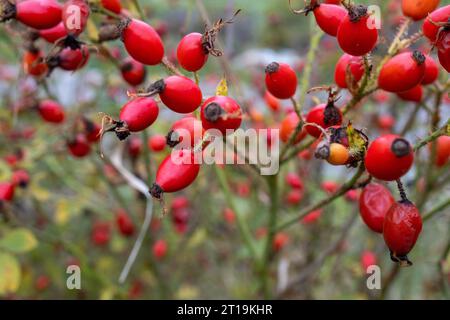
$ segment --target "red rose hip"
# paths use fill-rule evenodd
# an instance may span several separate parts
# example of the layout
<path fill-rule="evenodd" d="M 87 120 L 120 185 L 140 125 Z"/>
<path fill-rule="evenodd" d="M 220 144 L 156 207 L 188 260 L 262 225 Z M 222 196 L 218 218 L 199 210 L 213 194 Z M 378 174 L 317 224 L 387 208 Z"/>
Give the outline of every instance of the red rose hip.
<path fill-rule="evenodd" d="M 394 198 L 388 189 L 382 185 L 377 183 L 371 183 L 364 187 L 359 199 L 359 204 L 360 214 L 363 220 L 368 227 L 375 232 L 382 233 L 383 229 L 384 219 L 387 212 L 390 208 L 395 202 Z"/>
<path fill-rule="evenodd" d="M 381 89 L 390 92 L 403 92 L 411 89 L 421 83 L 425 75 L 426 66 L 425 63 L 426 58 L 420 51 L 414 51 L 413 53 L 409 52 L 402 53 L 390 59 L 381 69 L 378 79 L 378 84 Z"/>
<path fill-rule="evenodd" d="M 399 136 L 390 134 L 379 137 L 369 145 L 365 158 L 365 164 L 368 171 L 372 176 L 378 179 L 386 181 L 393 181 L 398 179 L 407 173 L 413 164 L 414 158 L 413 151 L 409 142 Z"/>
<path fill-rule="evenodd" d="M 402 200 L 402 201 L 395 203 L 386 214 L 384 222 L 383 233 L 385 242 L 391 252 L 391 259 L 396 262 L 398 262 L 402 265 L 411 265 L 412 263 L 408 260 L 407 255 L 412 249 L 414 246 L 422 229 L 422 219 L 418 210 L 414 205 L 414 204 L 407 200 Z"/>
<path fill-rule="evenodd" d="M 288 99 L 294 96 L 297 86 L 297 77 L 293 69 L 288 65 L 284 63 L 273 62 L 267 66 L 265 70 L 266 75 L 265 80 L 266 85 L 268 90 L 271 94 L 277 98 L 282 99 Z"/>

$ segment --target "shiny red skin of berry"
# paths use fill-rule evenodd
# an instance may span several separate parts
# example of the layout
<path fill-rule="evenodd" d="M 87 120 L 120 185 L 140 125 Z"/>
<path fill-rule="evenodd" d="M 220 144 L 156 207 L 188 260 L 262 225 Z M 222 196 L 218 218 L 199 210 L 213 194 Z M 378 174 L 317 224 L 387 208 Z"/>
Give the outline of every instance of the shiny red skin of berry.
<path fill-rule="evenodd" d="M 139 137 L 135 137 L 133 136 L 129 139 L 128 144 L 128 152 L 130 156 L 134 158 L 138 157 L 142 150 L 142 141 Z"/>
<path fill-rule="evenodd" d="M 407 91 L 397 93 L 397 94 L 402 100 L 407 101 L 416 102 L 418 103 L 422 101 L 423 95 L 423 87 L 420 85 L 418 85 Z"/>
<path fill-rule="evenodd" d="M 341 23 L 347 15 L 347 11 L 343 7 L 333 4 L 322 4 L 315 8 L 313 12 L 317 23 L 320 28 L 326 33 L 331 36 L 336 37 L 338 32 L 338 29 Z"/>
<path fill-rule="evenodd" d="M 240 107 L 236 101 L 229 97 L 225 96 L 214 96 L 209 98 L 202 104 L 201 109 L 201 117 L 202 125 L 205 130 L 214 129 L 219 130 L 223 135 L 227 135 L 227 131 L 234 131 L 240 127 L 242 120 L 242 112 Z M 213 122 L 208 120 L 205 116 L 205 111 L 208 106 L 213 103 L 218 104 L 223 111 L 223 115 Z"/>
<path fill-rule="evenodd" d="M 59 56 L 59 62 L 58 66 L 62 69 L 69 71 L 73 71 L 82 68 L 88 62 L 89 58 L 89 51 L 86 46 L 82 46 L 81 48 L 73 50 L 68 47 L 62 50 Z"/>
<path fill-rule="evenodd" d="M 40 291 L 44 291 L 45 290 L 50 286 L 50 282 L 51 282 L 49 277 L 45 275 L 39 275 L 36 280 L 35 282 L 35 286 L 36 290 Z"/>
<path fill-rule="evenodd" d="M 299 118 L 295 112 L 290 112 L 282 122 L 281 121 L 280 128 L 280 138 L 284 143 L 288 142 L 295 130 L 299 122 Z M 297 134 L 297 136 L 294 141 L 295 144 L 299 143 L 300 141 L 304 139 L 307 134 L 306 128 L 304 126 L 301 131 Z"/>
<path fill-rule="evenodd" d="M 347 70 L 349 70 L 355 82 L 357 82 L 363 77 L 364 71 L 363 61 L 361 57 L 355 57 L 347 54 L 343 54 L 336 64 L 335 73 L 335 81 L 338 86 L 342 88 L 348 88 L 347 81 Z"/>
<path fill-rule="evenodd" d="M 13 183 L 7 182 L 0 182 L 0 202 L 5 201 L 10 201 L 13 199 L 14 195 L 15 188 Z"/>
<path fill-rule="evenodd" d="M 24 188 L 29 184 L 30 178 L 30 177 L 27 171 L 23 169 L 19 169 L 19 170 L 14 171 L 11 178 L 11 182 L 16 186 L 23 188 Z"/>
<path fill-rule="evenodd" d="M 157 104 L 153 98 L 149 97 L 141 97 L 128 101 L 122 108 L 119 117 L 121 121 L 125 122 L 130 132 L 138 132 L 143 130 L 149 127 L 157 118 L 159 113 L 159 109 Z"/>
<path fill-rule="evenodd" d="M 411 251 L 415 244 L 422 229 L 422 219 L 418 210 L 410 201 L 396 202 L 388 211 L 385 217 L 383 231 L 384 239 L 391 252 L 398 256 L 403 256 L 407 254 Z"/>
<path fill-rule="evenodd" d="M 352 22 L 348 14 L 347 14 L 340 25 L 338 31 L 337 36 L 338 42 L 341 48 L 344 52 L 353 56 L 362 56 L 372 51 L 377 44 L 378 36 L 378 32 L 376 28 L 372 29 L 368 28 L 368 22 L 369 16 L 366 15 L 356 22 Z"/>
<path fill-rule="evenodd" d="M 104 8 L 114 13 L 119 14 L 121 13 L 122 7 L 120 0 L 101 0 L 101 3 Z"/>
<path fill-rule="evenodd" d="M 148 141 L 148 145 L 151 150 L 155 152 L 158 152 L 163 151 L 166 145 L 166 137 L 162 135 L 158 134 L 151 136 Z"/>
<path fill-rule="evenodd" d="M 280 232 L 276 234 L 273 240 L 273 249 L 275 252 L 279 252 L 280 251 L 288 244 L 289 240 L 289 236 L 286 234 L 282 232 Z"/>
<path fill-rule="evenodd" d="M 344 196 L 345 199 L 351 202 L 355 202 L 359 200 L 360 194 L 358 190 L 352 189 L 348 191 L 347 191 Z"/>
<path fill-rule="evenodd" d="M 178 61 L 183 68 L 188 71 L 194 72 L 200 70 L 208 60 L 208 54 L 203 48 L 202 43 L 202 39 L 203 35 L 199 33 L 190 33 L 183 37 L 179 43 L 177 49 L 177 57 Z"/>
<path fill-rule="evenodd" d="M 411 89 L 420 84 L 424 77 L 426 68 L 425 63 L 420 64 L 413 58 L 413 54 L 410 52 L 404 52 L 390 59 L 382 68 L 378 80 L 379 87 L 384 90 L 390 92 L 403 92 Z"/>
<path fill-rule="evenodd" d="M 448 163 L 450 156 L 450 136 L 440 136 L 436 141 L 437 144 L 436 149 L 436 164 L 438 167 L 442 167 Z"/>
<path fill-rule="evenodd" d="M 23 68 L 25 72 L 26 73 L 30 75 L 35 76 L 37 77 L 42 76 L 47 73 L 48 69 L 48 67 L 46 63 L 37 63 L 38 58 L 39 59 L 44 58 L 43 53 L 40 51 L 35 52 L 27 51 L 24 53 L 23 60 Z"/>
<path fill-rule="evenodd" d="M 67 142 L 67 145 L 69 150 L 72 155 L 73 156 L 77 158 L 82 158 L 86 156 L 90 153 L 91 149 L 90 145 L 86 138 L 83 134 L 78 134 L 75 138 Z"/>
<path fill-rule="evenodd" d="M 395 202 L 395 200 L 391 193 L 387 188 L 380 184 L 376 183 L 371 183 L 364 187 L 359 200 L 359 208 L 361 217 L 367 226 L 373 231 L 378 233 L 382 233 L 383 229 L 384 219 L 386 214 L 390 208 Z"/>
<path fill-rule="evenodd" d="M 236 216 L 233 210 L 229 208 L 225 208 L 223 212 L 223 215 L 225 220 L 228 224 L 233 225 L 235 223 L 236 217 Z"/>
<path fill-rule="evenodd" d="M 328 193 L 332 194 L 336 192 L 339 188 L 339 185 L 334 181 L 325 181 L 321 184 L 321 188 Z"/>
<path fill-rule="evenodd" d="M 363 269 L 364 272 L 366 272 L 369 267 L 373 265 L 377 265 L 377 258 L 374 252 L 365 250 L 361 255 L 361 265 Z"/>
<path fill-rule="evenodd" d="M 200 168 L 199 164 L 194 163 L 194 156 L 193 152 L 186 150 L 177 150 L 165 158 L 157 170 L 155 183 L 166 193 L 175 192 L 183 189 L 190 185 L 196 178 L 199 172 Z"/>
<path fill-rule="evenodd" d="M 96 222 L 93 226 L 91 233 L 91 238 L 94 244 L 98 246 L 104 246 L 109 243 L 109 242 L 111 235 L 111 229 L 109 223 L 105 222 Z"/>
<path fill-rule="evenodd" d="M 438 41 L 436 45 L 438 49 L 438 58 L 441 65 L 449 74 L 450 72 L 450 31 L 444 31 L 442 35 Z"/>
<path fill-rule="evenodd" d="M 291 172 L 287 174 L 285 179 L 287 184 L 292 188 L 295 189 L 299 189 L 303 190 L 304 189 L 304 185 L 302 180 L 300 176 L 297 174 L 293 172 Z"/>
<path fill-rule="evenodd" d="M 178 139 L 181 148 L 186 148 L 193 147 L 198 144 L 202 140 L 204 132 L 203 126 L 201 121 L 196 119 L 196 117 L 188 116 L 176 121 L 171 128 L 171 137 L 174 138 L 178 137 Z"/>
<path fill-rule="evenodd" d="M 301 201 L 303 198 L 304 194 L 302 190 L 296 189 L 294 189 L 289 191 L 286 197 L 286 200 L 289 205 L 298 205 Z"/>
<path fill-rule="evenodd" d="M 132 220 L 125 210 L 119 210 L 116 216 L 116 223 L 119 230 L 122 235 L 126 237 L 129 237 L 133 235 L 135 230 L 135 227 Z"/>
<path fill-rule="evenodd" d="M 380 115 L 377 120 L 377 124 L 380 129 L 387 130 L 391 130 L 394 126 L 396 122 L 395 118 L 391 115 L 390 114 L 386 114 L 384 115 Z"/>
<path fill-rule="evenodd" d="M 320 208 L 309 213 L 301 219 L 301 223 L 304 224 L 312 224 L 316 222 L 320 217 L 322 213 L 322 211 Z"/>
<path fill-rule="evenodd" d="M 450 15 L 450 5 L 448 5 L 437 9 L 430 14 L 424 21 L 422 29 L 425 36 L 433 43 L 435 43 L 437 39 L 437 36 L 440 30 L 440 27 L 434 23 L 445 23 Z"/>
<path fill-rule="evenodd" d="M 55 0 L 26 0 L 16 4 L 16 19 L 22 23 L 32 28 L 40 30 L 45 29 L 51 28 L 55 26 L 61 22 L 62 14 L 62 8 L 60 4 Z"/>
<path fill-rule="evenodd" d="M 410 145 L 409 148 L 409 153 L 401 157 L 396 156 L 392 150 L 392 145 L 396 139 L 401 139 L 401 137 L 393 134 L 387 134 L 375 139 L 369 146 L 366 154 L 365 161 L 366 168 L 371 175 L 379 180 L 390 181 L 397 180 L 408 172 L 412 165 L 414 160 L 414 154 Z"/>
<path fill-rule="evenodd" d="M 272 62 L 269 66 L 274 66 L 273 71 L 266 67 L 266 72 L 265 81 L 267 89 L 273 96 L 279 99 L 288 99 L 294 96 L 297 88 L 297 77 L 294 70 L 288 65 L 283 63 Z"/>
<path fill-rule="evenodd" d="M 64 5 L 62 11 L 62 20 L 65 28 L 68 34 L 75 36 L 80 35 L 84 30 L 86 26 L 90 13 L 90 8 L 86 1 L 87 0 L 68 0 Z M 75 15 L 79 15 L 79 18 L 75 18 Z M 79 8 L 77 10 L 73 8 Z"/>
<path fill-rule="evenodd" d="M 123 78 L 126 82 L 132 86 L 136 86 L 140 85 L 145 81 L 146 75 L 146 70 L 144 65 L 130 57 L 126 59 L 125 59 L 121 67 L 121 73 Z"/>
<path fill-rule="evenodd" d="M 58 124 L 64 122 L 65 117 L 64 108 L 58 103 L 52 100 L 44 100 L 40 102 L 38 107 L 38 111 L 41 117 L 47 122 L 54 123 Z"/>
<path fill-rule="evenodd" d="M 332 126 L 340 126 L 342 122 L 342 115 L 341 110 L 338 109 L 339 115 L 340 115 L 340 119 L 337 123 L 329 124 L 325 124 L 324 115 L 325 109 L 327 105 L 325 104 L 319 104 L 311 109 L 308 113 L 306 117 L 306 122 L 309 123 L 314 123 L 325 129 Z M 314 137 L 318 138 L 322 135 L 322 131 L 317 128 L 313 126 L 305 126 L 307 133 Z"/>
<path fill-rule="evenodd" d="M 425 67 L 425 74 L 423 79 L 422 80 L 421 84 L 424 85 L 428 85 L 436 81 L 439 75 L 439 69 L 438 65 L 434 59 L 430 56 L 428 55 L 424 55 L 426 56 Z"/>
<path fill-rule="evenodd" d="M 176 224 L 187 224 L 189 220 L 190 214 L 189 210 L 186 209 L 188 208 L 182 208 L 180 209 L 174 210 L 172 213 L 172 221 Z"/>
<path fill-rule="evenodd" d="M 202 93 L 199 87 L 190 79 L 186 77 L 174 75 L 169 77 L 164 80 L 165 87 L 159 95 L 163 103 L 170 109 L 175 112 L 185 114 L 190 113 L 194 111 L 198 108 L 201 103 L 202 99 Z"/>
<path fill-rule="evenodd" d="M 160 239 L 155 242 L 152 248 L 153 254 L 156 259 L 159 260 L 163 259 L 166 256 L 168 248 L 166 241 L 162 239 Z"/>
<path fill-rule="evenodd" d="M 154 28 L 142 21 L 135 19 L 133 19 L 125 29 L 122 34 L 122 37 L 126 50 L 132 58 L 146 65 L 156 65 L 161 63 L 164 53 L 164 46 L 160 37 Z"/>
<path fill-rule="evenodd" d="M 67 32 L 62 21 L 60 23 L 53 27 L 48 29 L 44 29 L 39 31 L 39 36 L 45 40 L 50 43 L 53 43 L 60 39 L 64 38 L 67 36 Z"/>
<path fill-rule="evenodd" d="M 189 199 L 185 196 L 178 196 L 174 198 L 171 204 L 171 210 L 174 211 L 178 210 L 185 209 L 190 205 Z"/>

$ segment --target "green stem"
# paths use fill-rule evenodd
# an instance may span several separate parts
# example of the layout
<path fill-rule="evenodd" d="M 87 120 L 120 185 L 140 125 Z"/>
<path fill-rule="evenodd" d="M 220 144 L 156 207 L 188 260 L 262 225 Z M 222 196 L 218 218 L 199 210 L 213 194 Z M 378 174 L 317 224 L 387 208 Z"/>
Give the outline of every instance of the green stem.
<path fill-rule="evenodd" d="M 284 229 L 294 224 L 297 224 L 299 220 L 305 216 L 312 211 L 319 209 L 327 205 L 335 200 L 344 194 L 352 188 L 360 177 L 361 177 L 365 170 L 365 169 L 362 165 L 350 180 L 343 185 L 341 187 L 338 191 L 328 197 L 306 207 L 298 214 L 288 219 L 277 226 L 277 231 Z"/>
<path fill-rule="evenodd" d="M 300 83 L 300 90 L 299 97 L 298 110 L 295 110 L 300 114 L 305 103 L 307 90 L 309 89 L 311 75 L 312 71 L 312 67 L 316 58 L 316 52 L 318 48 L 321 39 L 324 33 L 318 28 L 313 20 L 311 20 L 310 29 L 311 27 L 311 35 L 310 47 L 306 57 L 305 65 Z"/>
<path fill-rule="evenodd" d="M 225 170 L 220 168 L 216 165 L 214 165 L 214 168 L 219 181 L 219 183 L 225 197 L 226 202 L 231 208 L 235 214 L 238 227 L 240 233 L 244 240 L 245 244 L 250 252 L 253 258 L 256 260 L 258 256 L 253 241 L 250 231 L 247 224 L 246 224 L 242 215 L 240 211 L 238 211 L 236 206 L 227 181 Z"/>
<path fill-rule="evenodd" d="M 450 199 L 446 199 L 448 200 L 444 201 L 436 206 L 427 213 L 423 215 L 423 222 L 424 222 L 432 218 L 437 214 L 447 207 L 450 206 Z"/>
<path fill-rule="evenodd" d="M 430 135 L 416 143 L 413 148 L 414 152 L 418 151 L 420 149 L 425 146 L 429 143 L 435 140 L 441 136 L 446 134 L 446 130 L 447 132 L 449 125 L 450 127 L 450 118 L 449 118 L 446 123 L 440 128 L 436 130 Z"/>
<path fill-rule="evenodd" d="M 150 181 L 152 178 L 152 173 L 150 159 L 150 152 L 148 146 L 148 142 L 149 138 L 147 130 L 143 130 L 142 134 L 143 144 L 143 151 L 144 163 L 146 171 L 147 177 L 147 181 Z"/>
<path fill-rule="evenodd" d="M 279 207 L 278 182 L 278 175 L 267 176 L 268 187 L 269 186 L 270 203 L 269 220 L 268 218 L 267 229 L 268 233 L 266 239 L 263 255 L 261 263 L 261 288 L 265 299 L 269 299 L 271 295 L 270 292 L 269 277 L 270 279 L 270 265 L 272 258 L 272 248 L 273 242 L 276 232 L 277 215 Z"/>

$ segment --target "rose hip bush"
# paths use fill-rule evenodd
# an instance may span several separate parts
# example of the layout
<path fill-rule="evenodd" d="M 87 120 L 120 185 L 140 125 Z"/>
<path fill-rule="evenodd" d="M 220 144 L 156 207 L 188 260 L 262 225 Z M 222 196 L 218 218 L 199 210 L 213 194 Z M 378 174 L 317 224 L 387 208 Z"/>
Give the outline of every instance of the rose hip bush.
<path fill-rule="evenodd" d="M 450 151 L 450 44 L 450 4 L 446 1 L 323 1 L 249 2 L 158 1 L 92 0 L 0 0 L 0 91 L 2 104 L 0 110 L 0 297 L 10 299 L 27 298 L 108 299 L 185 298 L 448 298 L 450 279 L 449 185 Z M 257 150 L 230 142 L 245 131 L 258 133 L 261 138 L 247 143 L 266 146 L 278 165 L 270 174 L 262 174 L 265 163 L 253 160 Z M 82 286 L 78 291 L 66 288 L 67 266 L 79 266 Z M 371 265 L 379 265 L 381 288 L 372 291 L 365 285 Z M 212 150 L 217 159 L 233 161 L 197 162 Z"/>

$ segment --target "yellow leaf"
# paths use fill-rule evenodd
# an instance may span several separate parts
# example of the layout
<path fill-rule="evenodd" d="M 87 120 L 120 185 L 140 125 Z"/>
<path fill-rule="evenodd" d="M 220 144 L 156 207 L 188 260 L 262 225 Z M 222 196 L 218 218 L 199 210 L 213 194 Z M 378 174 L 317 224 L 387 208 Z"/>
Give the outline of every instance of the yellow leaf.
<path fill-rule="evenodd" d="M 100 294 L 100 300 L 111 300 L 113 299 L 116 292 L 115 288 L 105 288 L 107 289 L 103 289 Z"/>
<path fill-rule="evenodd" d="M 0 252 L 0 296 L 8 293 L 12 293 L 16 292 L 20 284 L 21 279 L 21 275 L 20 266 L 15 257 L 7 253 Z"/>
<path fill-rule="evenodd" d="M 349 147 L 351 155 L 355 157 L 359 156 L 364 155 L 367 145 L 367 141 L 364 137 L 359 131 L 354 129 L 351 123 L 349 123 L 346 131 L 349 143 Z"/>
<path fill-rule="evenodd" d="M 18 253 L 22 253 L 27 252 L 33 249 L 37 246 L 37 241 L 35 237 L 32 232 L 27 229 L 23 228 L 18 228 L 7 233 L 0 241 L 0 247 L 12 252 Z"/>
<path fill-rule="evenodd" d="M 56 224 L 63 225 L 67 223 L 69 219 L 70 215 L 69 210 L 70 207 L 68 201 L 64 199 L 62 199 L 57 202 L 56 206 L 55 215 L 55 220 Z"/>
<path fill-rule="evenodd" d="M 205 229 L 198 229 L 192 236 L 189 240 L 187 246 L 187 247 L 191 249 L 194 248 L 200 244 L 204 241 L 206 237 L 206 233 Z"/>
<path fill-rule="evenodd" d="M 99 37 L 98 30 L 96 26 L 91 19 L 88 19 L 86 27 L 87 33 L 90 39 L 95 42 L 96 41 L 100 38 Z"/>
<path fill-rule="evenodd" d="M 189 300 L 197 298 L 199 294 L 199 292 L 197 288 L 190 285 L 182 285 L 176 293 L 176 295 L 177 299 L 184 300 Z"/>
<path fill-rule="evenodd" d="M 34 176 L 34 177 L 30 186 L 30 190 L 31 192 L 38 201 L 45 201 L 49 200 L 50 196 L 50 192 L 40 186 L 40 181 L 45 179 L 46 177 L 45 173 L 39 173 Z"/>
<path fill-rule="evenodd" d="M 216 88 L 216 95 L 223 96 L 227 96 L 228 94 L 228 89 L 227 82 L 225 77 L 223 77 Z"/>

